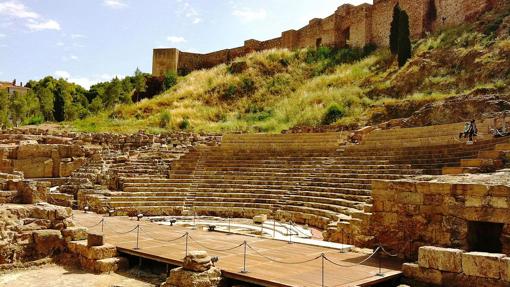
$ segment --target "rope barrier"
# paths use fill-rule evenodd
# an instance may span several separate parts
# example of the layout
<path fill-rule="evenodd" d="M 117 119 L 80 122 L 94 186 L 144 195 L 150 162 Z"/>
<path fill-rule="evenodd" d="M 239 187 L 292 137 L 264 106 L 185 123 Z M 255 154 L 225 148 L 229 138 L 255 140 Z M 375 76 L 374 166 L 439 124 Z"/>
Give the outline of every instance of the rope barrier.
<path fill-rule="evenodd" d="M 380 250 L 384 251 L 382 252 L 391 257 L 396 257 L 399 255 L 397 254 L 392 254 L 385 250 L 385 248 L 381 245 L 379 245 Z"/>
<path fill-rule="evenodd" d="M 104 218 L 102 219 L 97 223 L 91 226 L 86 226 L 84 227 L 91 229 L 89 228 L 93 228 L 99 225 L 104 222 Z"/>
<path fill-rule="evenodd" d="M 145 232 L 143 236 L 146 236 L 153 240 L 160 242 L 166 243 L 170 243 L 178 240 L 183 238 L 187 235 L 186 233 L 181 236 L 180 237 L 169 240 L 158 239 L 153 236 L 149 235 L 152 233 Z M 141 228 L 142 231 L 145 231 L 143 230 L 145 229 Z"/>
<path fill-rule="evenodd" d="M 358 263 L 357 263 L 350 265 L 345 265 L 337 263 L 333 261 L 325 256 L 324 255 L 325 260 L 334 265 L 344 268 L 350 268 L 361 265 L 368 261 L 378 253 L 380 249 L 380 247 L 378 247 L 370 256 Z"/>
<path fill-rule="evenodd" d="M 119 235 L 123 235 L 128 234 L 138 229 L 139 227 L 139 225 L 136 226 L 132 229 L 128 231 L 124 232 L 118 232 L 114 230 L 111 231 Z"/>
<path fill-rule="evenodd" d="M 302 264 L 314 261 L 322 257 L 323 256 L 322 254 L 314 258 L 298 262 L 288 262 L 280 261 L 265 255 L 256 250 L 255 248 L 248 244 L 247 243 L 248 248 L 249 248 L 257 254 L 262 257 L 270 261 L 281 264 L 289 265 L 293 265 Z"/>
<path fill-rule="evenodd" d="M 225 249 L 216 249 L 208 247 L 195 240 L 193 237 L 189 236 L 190 240 L 200 246 L 209 250 L 215 251 L 218 252 L 224 252 L 233 250 L 238 248 L 244 245 L 244 242 L 234 247 L 229 248 Z"/>

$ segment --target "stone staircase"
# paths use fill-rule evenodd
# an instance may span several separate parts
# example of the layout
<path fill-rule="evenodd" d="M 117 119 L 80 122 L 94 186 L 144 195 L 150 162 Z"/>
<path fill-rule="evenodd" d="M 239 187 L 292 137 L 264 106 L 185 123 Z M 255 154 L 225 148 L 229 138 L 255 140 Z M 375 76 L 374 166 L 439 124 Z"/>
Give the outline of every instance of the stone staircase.
<path fill-rule="evenodd" d="M 329 230 L 328 240 L 339 241 L 337 230 L 344 230 L 363 235 L 362 226 L 368 226 L 372 204 L 371 191 L 372 180 L 383 179 L 396 179 L 425 174 L 442 174 L 443 168 L 459 166 L 464 160 L 495 149 L 500 144 L 506 143 L 508 139 L 494 139 L 482 133 L 476 144 L 470 145 L 458 140 L 458 132 L 462 129 L 463 123 L 449 125 L 409 129 L 377 130 L 367 135 L 360 145 L 345 145 L 346 135 L 333 133 L 269 135 L 265 134 L 225 135 L 220 146 L 197 146 L 176 160 L 163 162 L 171 167 L 168 173 L 156 167 L 156 157 L 139 157 L 128 164 L 112 167 L 120 175 L 117 190 L 106 194 L 104 203 L 116 209 L 118 214 L 173 215 L 191 214 L 217 216 L 250 217 L 260 214 L 267 214 L 279 220 L 287 220 Z M 485 123 L 480 123 L 480 130 L 485 129 Z"/>
<path fill-rule="evenodd" d="M 510 138 L 503 138 L 497 141 L 501 142 L 494 147 L 494 149 L 488 150 L 483 150 L 479 152 L 476 158 L 462 159 L 459 166 L 451 167 L 445 167 L 441 170 L 444 175 L 453 175 L 464 174 L 483 173 L 494 172 L 506 166 L 508 162 L 510 154 Z"/>

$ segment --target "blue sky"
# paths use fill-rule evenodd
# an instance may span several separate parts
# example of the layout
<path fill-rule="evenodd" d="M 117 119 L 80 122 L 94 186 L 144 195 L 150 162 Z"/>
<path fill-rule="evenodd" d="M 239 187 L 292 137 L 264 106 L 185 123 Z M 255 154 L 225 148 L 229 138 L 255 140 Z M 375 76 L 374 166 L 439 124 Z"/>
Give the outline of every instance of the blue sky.
<path fill-rule="evenodd" d="M 39 79 L 47 75 L 62 77 L 87 87 L 96 82 L 109 80 L 115 76 L 131 75 L 138 66 L 143 72 L 150 72 L 152 63 L 152 49 L 158 47 L 176 47 L 184 51 L 199 52 L 207 52 L 241 46 L 246 39 L 264 40 L 279 36 L 281 31 L 299 28 L 307 24 L 310 19 L 317 17 L 324 17 L 333 13 L 337 7 L 345 3 L 358 4 L 368 1 L 363 0 L 161 0 L 0 0 L 0 79 L 9 81 L 15 78 L 24 82 L 31 79 Z"/>

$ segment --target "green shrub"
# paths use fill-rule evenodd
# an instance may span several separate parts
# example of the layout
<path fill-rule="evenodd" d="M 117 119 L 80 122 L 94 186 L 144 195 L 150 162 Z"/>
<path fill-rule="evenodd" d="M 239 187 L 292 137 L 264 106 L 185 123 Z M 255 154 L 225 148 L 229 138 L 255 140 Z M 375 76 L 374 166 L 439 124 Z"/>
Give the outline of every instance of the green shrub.
<path fill-rule="evenodd" d="M 41 115 L 35 115 L 28 119 L 27 120 L 25 123 L 27 125 L 37 125 L 42 124 L 45 120 L 43 116 Z"/>
<path fill-rule="evenodd" d="M 255 86 L 255 82 L 251 79 L 247 77 L 243 77 L 241 81 L 241 90 L 242 90 L 244 94 L 249 94 L 253 92 L 256 88 Z"/>
<path fill-rule="evenodd" d="M 329 106 L 324 115 L 322 122 L 323 125 L 329 125 L 334 123 L 340 119 L 345 115 L 345 112 L 343 108 L 336 104 L 333 104 Z"/>
<path fill-rule="evenodd" d="M 175 72 L 167 72 L 165 75 L 163 85 L 164 83 L 164 90 L 167 90 L 171 88 L 177 84 L 178 76 Z"/>
<path fill-rule="evenodd" d="M 164 111 L 160 113 L 159 118 L 159 127 L 162 128 L 168 128 L 169 125 L 171 120 L 171 115 L 168 111 Z"/>
<path fill-rule="evenodd" d="M 232 100 L 236 98 L 236 96 L 238 89 L 236 85 L 232 84 L 230 84 L 224 92 L 222 96 L 224 100 Z"/>
<path fill-rule="evenodd" d="M 186 130 L 190 128 L 191 125 L 189 120 L 188 118 L 184 118 L 179 124 L 179 128 L 182 130 Z"/>

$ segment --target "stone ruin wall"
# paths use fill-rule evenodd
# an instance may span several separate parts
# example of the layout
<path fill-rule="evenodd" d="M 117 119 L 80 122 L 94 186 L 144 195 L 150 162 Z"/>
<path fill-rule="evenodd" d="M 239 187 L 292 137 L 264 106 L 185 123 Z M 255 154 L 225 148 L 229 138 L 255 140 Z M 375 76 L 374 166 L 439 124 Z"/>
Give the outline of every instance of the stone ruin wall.
<path fill-rule="evenodd" d="M 390 25 L 392 20 L 393 8 L 397 3 L 410 15 L 410 31 L 413 39 L 417 39 L 432 31 L 461 24 L 474 19 L 480 14 L 501 4 L 505 0 L 374 0 L 374 5 L 364 4 L 357 6 L 347 4 L 340 6 L 334 14 L 323 19 L 311 19 L 308 25 L 298 30 L 291 30 L 283 32 L 281 36 L 267 41 L 247 40 L 242 47 L 223 50 L 206 54 L 190 53 L 182 52 L 175 48 L 167 49 L 153 49 L 153 76 L 162 76 L 168 71 L 185 73 L 200 69 L 210 68 L 223 63 L 227 63 L 238 57 L 246 55 L 252 52 L 278 48 L 293 49 L 312 47 L 319 45 L 341 47 L 348 45 L 356 47 L 362 47 L 368 44 L 374 44 L 378 46 L 389 46 Z M 434 1 L 437 13 L 436 19 L 428 24 L 426 17 L 431 1 Z"/>
<path fill-rule="evenodd" d="M 398 254 L 403 258 L 416 259 L 418 255 L 418 249 L 423 246 L 435 246 L 470 250 L 468 226 L 470 222 L 490 223 L 503 224 L 502 232 L 499 239 L 502 247 L 501 253 L 510 254 L 510 203 L 507 198 L 510 193 L 510 187 L 501 185 L 465 184 L 442 183 L 413 181 L 374 181 L 372 185 L 373 206 L 369 229 L 377 242 Z"/>

